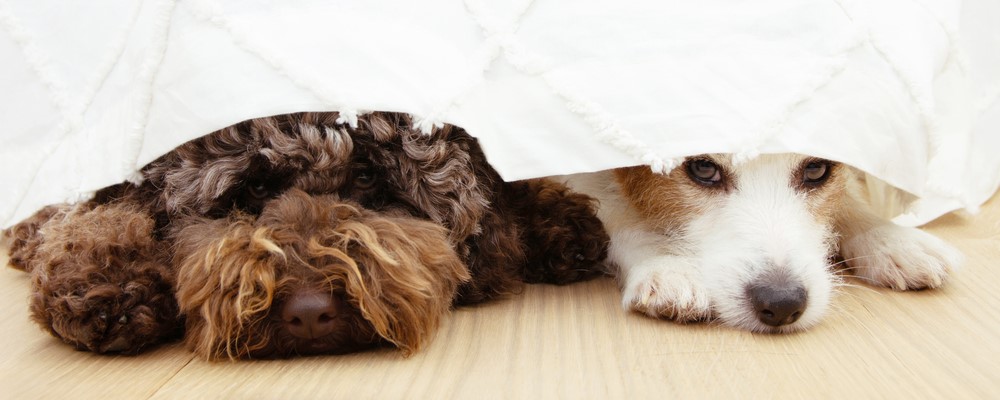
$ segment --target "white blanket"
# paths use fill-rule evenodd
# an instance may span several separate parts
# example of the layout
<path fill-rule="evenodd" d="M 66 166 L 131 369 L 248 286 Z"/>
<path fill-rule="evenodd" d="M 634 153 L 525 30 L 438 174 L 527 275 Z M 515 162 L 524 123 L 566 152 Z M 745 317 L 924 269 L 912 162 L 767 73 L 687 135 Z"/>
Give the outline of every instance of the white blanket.
<path fill-rule="evenodd" d="M 421 129 L 445 122 L 461 125 L 480 138 L 490 160 L 507 180 L 641 164 L 666 172 L 683 156 L 709 152 L 732 152 L 748 158 L 764 152 L 798 152 L 850 163 L 898 189 L 872 192 L 902 224 L 920 224 L 956 208 L 974 209 L 997 189 L 1000 173 L 1000 2 L 993 0 L 419 0 L 174 0 L 0 1 L 0 226 L 9 226 L 48 203 L 85 198 L 96 189 L 133 177 L 141 166 L 183 142 L 244 119 L 294 111 L 340 110 L 346 123 L 365 110 L 403 111 L 420 116 Z"/>

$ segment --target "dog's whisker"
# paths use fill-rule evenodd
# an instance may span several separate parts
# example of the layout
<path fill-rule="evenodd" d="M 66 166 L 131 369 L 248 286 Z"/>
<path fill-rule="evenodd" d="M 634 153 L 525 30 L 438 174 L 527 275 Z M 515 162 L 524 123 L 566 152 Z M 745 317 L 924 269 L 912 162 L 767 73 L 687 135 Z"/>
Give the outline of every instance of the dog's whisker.
<path fill-rule="evenodd" d="M 875 255 L 867 255 L 861 256 L 853 257 L 849 259 L 845 259 L 832 263 L 827 264 L 827 269 L 848 270 L 858 268 L 858 266 L 852 266 L 850 263 L 854 261 L 875 257 Z"/>
<path fill-rule="evenodd" d="M 861 259 L 871 258 L 874 257 L 878 257 L 878 255 L 870 254 L 866 254 L 868 255 L 861 255 L 849 258 L 843 259 L 838 262 L 839 263 L 849 262 Z"/>
<path fill-rule="evenodd" d="M 829 311 L 832 316 L 840 317 L 843 316 L 855 322 L 860 322 L 855 315 L 852 314 L 848 308 L 842 306 L 837 304 L 831 304 Z"/>
<path fill-rule="evenodd" d="M 861 269 L 870 268 L 872 267 L 868 265 L 856 265 L 852 266 L 838 269 L 839 272 L 848 272 L 857 270 Z"/>
<path fill-rule="evenodd" d="M 883 295 L 884 293 L 880 291 L 865 285 L 841 284 L 843 285 L 837 285 L 838 293 L 849 297 L 856 298 L 860 298 L 857 294 L 849 290 L 843 290 L 846 289 L 854 289 L 861 290 L 878 295 Z"/>
<path fill-rule="evenodd" d="M 863 276 L 850 274 L 846 274 L 845 277 L 847 278 L 859 280 L 866 283 L 876 285 L 878 285 L 878 282 L 872 278 L 867 277 Z"/>

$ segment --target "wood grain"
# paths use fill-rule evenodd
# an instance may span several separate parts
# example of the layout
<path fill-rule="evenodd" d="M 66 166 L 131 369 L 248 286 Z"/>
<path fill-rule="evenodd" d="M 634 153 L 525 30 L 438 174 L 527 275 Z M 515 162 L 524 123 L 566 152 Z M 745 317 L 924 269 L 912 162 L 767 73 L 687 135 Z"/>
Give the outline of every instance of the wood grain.
<path fill-rule="evenodd" d="M 27 320 L 27 277 L 10 268 L 0 271 L 0 315 L 5 343 L 0 348 L 0 385 L 4 398 L 143 399 L 244 398 L 870 398 L 1000 398 L 1000 210 L 1000 198 L 995 196 L 975 218 L 951 213 L 926 228 L 963 249 L 968 262 L 941 291 L 894 292 L 853 282 L 835 297 L 833 312 L 815 329 L 792 335 L 758 335 L 712 325 L 682 325 L 622 312 L 615 283 L 608 278 L 566 287 L 528 286 L 522 295 L 477 307 L 459 309 L 445 321 L 434 341 L 423 351 L 408 358 L 388 349 L 344 356 L 309 357 L 289 360 L 209 363 L 194 357 L 176 344 L 136 357 L 107 357 L 71 350 Z"/>

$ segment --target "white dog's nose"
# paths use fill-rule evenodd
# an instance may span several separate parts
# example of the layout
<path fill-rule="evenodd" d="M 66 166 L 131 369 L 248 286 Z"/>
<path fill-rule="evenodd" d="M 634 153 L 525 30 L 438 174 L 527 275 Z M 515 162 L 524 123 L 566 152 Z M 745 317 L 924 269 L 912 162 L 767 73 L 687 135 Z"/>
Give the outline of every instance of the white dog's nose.
<path fill-rule="evenodd" d="M 780 285 L 754 285 L 748 288 L 747 292 L 757 317 L 763 323 L 774 327 L 792 324 L 799 319 L 805 310 L 807 302 L 807 292 L 801 284 L 791 284 L 784 282 Z"/>

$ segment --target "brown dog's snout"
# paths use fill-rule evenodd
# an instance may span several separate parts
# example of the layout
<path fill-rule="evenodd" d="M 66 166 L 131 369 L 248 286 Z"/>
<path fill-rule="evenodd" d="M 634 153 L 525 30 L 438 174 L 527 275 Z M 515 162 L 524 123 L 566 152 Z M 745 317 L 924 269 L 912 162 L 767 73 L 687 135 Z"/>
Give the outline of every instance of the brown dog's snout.
<path fill-rule="evenodd" d="M 753 285 L 746 291 L 752 304 L 758 320 L 767 325 L 776 327 L 791 324 L 798 320 L 806 309 L 808 295 L 804 287 L 800 284 L 794 284 L 772 285 Z"/>
<path fill-rule="evenodd" d="M 281 317 L 288 332 L 297 337 L 305 339 L 315 339 L 330 334 L 335 330 L 338 310 L 338 300 L 329 294 L 317 291 L 301 290 L 295 292 L 290 296 L 282 307 Z"/>

